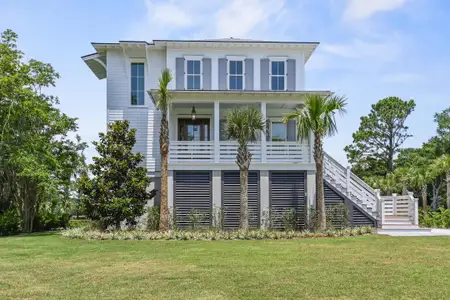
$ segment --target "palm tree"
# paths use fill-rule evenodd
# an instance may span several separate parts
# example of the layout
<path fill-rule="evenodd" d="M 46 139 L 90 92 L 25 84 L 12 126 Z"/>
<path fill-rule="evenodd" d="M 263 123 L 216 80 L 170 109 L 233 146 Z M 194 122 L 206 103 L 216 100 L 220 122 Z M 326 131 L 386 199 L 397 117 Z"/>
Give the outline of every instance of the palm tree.
<path fill-rule="evenodd" d="M 252 155 L 248 148 L 248 144 L 257 140 L 259 136 L 259 132 L 265 129 L 265 120 L 263 120 L 260 110 L 251 106 L 241 108 L 237 107 L 229 112 L 227 117 L 226 134 L 227 138 L 236 140 L 238 143 L 236 162 L 240 171 L 240 228 L 247 231 L 249 226 L 248 221 L 248 171 L 250 166 Z"/>
<path fill-rule="evenodd" d="M 160 230 L 165 231 L 169 229 L 168 190 L 168 169 L 169 135 L 169 129 L 168 125 L 167 114 L 169 107 L 169 103 L 171 96 L 169 92 L 168 85 L 172 79 L 172 75 L 169 69 L 165 68 L 162 72 L 161 76 L 159 79 L 159 87 L 155 93 L 155 97 L 152 98 L 157 109 L 161 112 L 160 135 L 161 173 L 161 189 L 160 193 L 161 197 L 160 210 Z"/>
<path fill-rule="evenodd" d="M 411 171 L 409 168 L 405 167 L 401 167 L 396 169 L 395 169 L 394 173 L 393 173 L 396 180 L 400 185 L 401 183 L 402 191 L 402 195 L 407 195 L 408 193 L 408 185 L 410 177 L 410 173 Z"/>
<path fill-rule="evenodd" d="M 427 189 L 428 184 L 432 182 L 433 178 L 431 174 L 427 168 L 423 167 L 424 168 L 410 168 L 412 169 L 410 173 L 409 182 L 409 184 L 413 187 L 420 189 L 421 193 L 422 201 L 422 207 L 425 214 L 428 210 Z"/>
<path fill-rule="evenodd" d="M 312 132 L 314 139 L 314 156 L 316 167 L 317 204 L 317 208 L 319 225 L 322 230 L 326 228 L 326 218 L 324 194 L 323 171 L 323 160 L 324 156 L 323 143 L 323 138 L 327 136 L 333 136 L 337 131 L 337 127 L 334 113 L 339 112 L 341 115 L 346 113 L 346 98 L 342 96 L 332 95 L 309 94 L 305 96 L 305 104 L 300 108 L 296 108 L 294 112 L 284 117 L 284 122 L 293 119 L 297 120 L 298 134 L 298 138 L 307 140 Z"/>
<path fill-rule="evenodd" d="M 432 166 L 434 170 L 436 175 L 442 174 L 446 174 L 447 194 L 447 208 L 450 209 L 450 155 L 446 154 L 445 154 L 436 159 Z"/>
<path fill-rule="evenodd" d="M 397 192 L 402 189 L 402 188 L 397 179 L 394 173 L 389 173 L 385 176 L 375 176 L 369 177 L 365 179 L 368 184 L 374 188 L 381 190 L 382 193 L 386 195 L 390 195 Z"/>

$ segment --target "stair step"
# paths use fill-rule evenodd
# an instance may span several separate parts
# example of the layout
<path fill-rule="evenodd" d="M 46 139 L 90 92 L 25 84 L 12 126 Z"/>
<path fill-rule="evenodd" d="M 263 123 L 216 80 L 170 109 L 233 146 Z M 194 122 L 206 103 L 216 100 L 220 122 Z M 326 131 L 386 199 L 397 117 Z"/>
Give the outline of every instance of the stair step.
<path fill-rule="evenodd" d="M 400 225 L 398 224 L 393 225 L 389 224 L 382 224 L 382 229 L 401 230 L 410 230 L 419 229 L 419 226 L 410 224 L 404 224 Z"/>
<path fill-rule="evenodd" d="M 385 216 L 385 220 L 388 221 L 410 221 L 409 217 L 405 216 Z"/>

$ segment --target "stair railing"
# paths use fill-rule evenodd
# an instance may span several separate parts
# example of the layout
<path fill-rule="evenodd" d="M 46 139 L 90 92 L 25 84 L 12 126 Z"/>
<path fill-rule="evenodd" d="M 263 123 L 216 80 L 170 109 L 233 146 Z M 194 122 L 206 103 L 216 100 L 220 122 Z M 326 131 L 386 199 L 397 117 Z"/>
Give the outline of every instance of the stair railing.
<path fill-rule="evenodd" d="M 325 153 L 324 158 L 324 175 L 330 178 L 332 182 L 335 186 L 340 185 L 343 190 L 349 198 L 355 197 L 374 211 L 381 212 L 380 207 L 381 198 L 379 193 L 362 180 L 352 172 L 350 167 L 345 167 L 330 156 Z"/>

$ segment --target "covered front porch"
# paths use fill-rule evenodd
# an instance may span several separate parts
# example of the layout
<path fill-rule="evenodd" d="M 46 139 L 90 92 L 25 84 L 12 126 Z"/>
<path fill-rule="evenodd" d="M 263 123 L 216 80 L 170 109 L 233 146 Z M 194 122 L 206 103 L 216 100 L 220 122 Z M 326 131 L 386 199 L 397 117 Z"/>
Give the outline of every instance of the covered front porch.
<path fill-rule="evenodd" d="M 297 140 L 296 121 L 292 120 L 287 123 L 282 122 L 283 117 L 294 109 L 301 106 L 302 100 L 297 96 L 294 101 L 293 96 L 287 97 L 272 97 L 262 94 L 258 97 L 254 95 L 225 93 L 206 96 L 197 92 L 195 98 L 192 93 L 180 93 L 172 98 L 169 113 L 169 163 L 228 163 L 236 161 L 237 142 L 227 139 L 225 131 L 227 116 L 230 110 L 237 106 L 254 106 L 261 110 L 262 117 L 266 120 L 267 129 L 259 133 L 258 140 L 249 145 L 250 150 L 253 155 L 252 162 L 257 163 L 300 163 L 309 164 L 313 162 L 310 140 Z"/>

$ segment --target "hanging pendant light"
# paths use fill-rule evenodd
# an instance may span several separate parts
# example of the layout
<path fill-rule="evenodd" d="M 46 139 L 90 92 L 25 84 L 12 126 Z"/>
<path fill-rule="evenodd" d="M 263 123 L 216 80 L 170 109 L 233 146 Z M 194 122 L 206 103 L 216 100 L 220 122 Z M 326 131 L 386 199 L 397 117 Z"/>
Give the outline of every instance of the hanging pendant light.
<path fill-rule="evenodd" d="M 195 105 L 193 105 L 191 113 L 192 120 L 195 120 L 196 118 L 196 114 Z"/>

